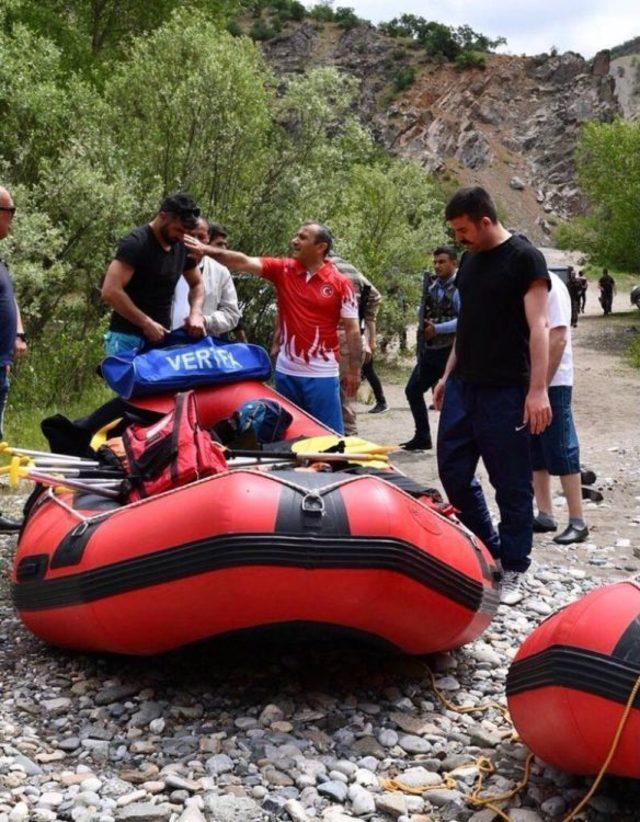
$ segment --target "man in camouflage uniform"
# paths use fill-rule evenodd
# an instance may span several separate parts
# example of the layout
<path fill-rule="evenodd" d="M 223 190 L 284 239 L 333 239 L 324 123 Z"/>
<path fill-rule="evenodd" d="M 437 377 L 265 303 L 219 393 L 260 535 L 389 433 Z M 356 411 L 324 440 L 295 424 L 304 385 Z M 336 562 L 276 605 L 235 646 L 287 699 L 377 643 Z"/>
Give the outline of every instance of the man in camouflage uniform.
<path fill-rule="evenodd" d="M 374 369 L 373 361 L 376 345 L 376 317 L 382 298 L 380 293 L 358 269 L 340 257 L 333 255 L 330 260 L 340 273 L 349 278 L 355 290 L 359 306 L 359 315 L 362 337 L 363 358 L 362 377 L 368 380 L 374 393 L 376 403 L 369 413 L 382 413 L 389 410 L 381 383 Z M 341 398 L 345 435 L 357 436 L 356 396 L 348 396 L 341 389 Z M 342 371 L 346 362 L 346 342 L 344 333 L 339 328 L 340 352 L 340 367 Z"/>

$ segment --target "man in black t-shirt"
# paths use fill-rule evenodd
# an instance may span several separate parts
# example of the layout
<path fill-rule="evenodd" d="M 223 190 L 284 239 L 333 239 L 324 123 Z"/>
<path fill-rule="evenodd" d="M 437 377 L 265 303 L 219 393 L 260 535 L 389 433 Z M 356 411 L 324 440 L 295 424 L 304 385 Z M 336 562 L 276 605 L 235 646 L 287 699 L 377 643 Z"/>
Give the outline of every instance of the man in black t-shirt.
<path fill-rule="evenodd" d="M 164 198 L 158 213 L 149 224 L 135 228 L 120 242 L 114 259 L 108 267 L 102 290 L 102 297 L 113 309 L 108 332 L 105 337 L 106 354 L 113 354 L 142 345 L 146 341 L 159 344 L 171 327 L 171 309 L 174 291 L 179 278 L 183 274 L 189 286 L 190 313 L 185 323 L 186 330 L 194 337 L 204 336 L 205 330 L 202 308 L 204 292 L 201 276 L 195 260 L 189 257 L 183 241 L 188 232 L 196 227 L 199 213 L 194 201 L 189 195 L 177 192 Z"/>
<path fill-rule="evenodd" d="M 551 283 L 543 255 L 524 238 L 511 235 L 498 221 L 495 207 L 487 192 L 478 186 L 458 190 L 444 210 L 457 241 L 466 248 L 456 276 L 460 302 L 456 339 L 443 376 L 434 390 L 434 402 L 442 411 L 438 435 L 438 463 L 441 480 L 451 503 L 460 511 L 460 520 L 484 542 L 494 557 L 501 562 L 504 574 L 501 601 L 512 606 L 522 599 L 521 580 L 528 567 L 532 544 L 533 498 L 530 435 L 542 432 L 552 420 L 547 390 L 548 348 L 547 294 Z M 498 531 L 494 528 L 480 484 L 474 475 L 480 456 L 487 469 L 501 517 Z"/>
<path fill-rule="evenodd" d="M 600 297 L 599 299 L 605 316 L 611 313 L 613 297 L 616 290 L 615 285 L 615 281 L 608 272 L 608 269 L 604 268 L 602 277 L 598 281 L 600 292 Z"/>

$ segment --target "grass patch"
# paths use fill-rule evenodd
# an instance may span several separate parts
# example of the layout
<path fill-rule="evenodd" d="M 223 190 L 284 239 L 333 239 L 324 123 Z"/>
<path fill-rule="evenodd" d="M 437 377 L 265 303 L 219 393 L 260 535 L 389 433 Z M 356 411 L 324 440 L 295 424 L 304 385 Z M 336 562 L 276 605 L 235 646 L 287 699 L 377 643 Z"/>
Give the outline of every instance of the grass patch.
<path fill-rule="evenodd" d="M 4 439 L 13 446 L 41 450 L 49 450 L 48 444 L 40 431 L 40 423 L 42 419 L 57 413 L 62 413 L 71 419 L 79 417 L 98 407 L 113 397 L 113 392 L 101 381 L 96 378 L 95 382 L 78 397 L 75 401 L 68 405 L 49 404 L 44 406 L 31 406 L 21 405 L 15 409 L 12 405 L 10 392 L 8 406 L 5 414 Z"/>
<path fill-rule="evenodd" d="M 628 346 L 627 349 L 627 356 L 630 363 L 633 367 L 640 369 L 640 334 L 637 334 Z"/>

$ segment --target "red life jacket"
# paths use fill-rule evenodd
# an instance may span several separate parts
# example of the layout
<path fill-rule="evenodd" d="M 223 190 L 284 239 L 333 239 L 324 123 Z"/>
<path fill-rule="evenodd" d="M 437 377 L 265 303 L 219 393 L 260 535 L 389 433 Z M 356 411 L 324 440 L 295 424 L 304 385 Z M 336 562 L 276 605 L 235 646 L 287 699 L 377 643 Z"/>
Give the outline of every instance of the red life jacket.
<path fill-rule="evenodd" d="M 208 432 L 200 427 L 198 418 L 194 391 L 176 394 L 174 409 L 152 426 L 131 425 L 124 433 L 122 439 L 129 466 L 129 477 L 132 489 L 127 500 L 133 502 L 223 471 L 227 468 L 223 446 L 213 441 Z"/>

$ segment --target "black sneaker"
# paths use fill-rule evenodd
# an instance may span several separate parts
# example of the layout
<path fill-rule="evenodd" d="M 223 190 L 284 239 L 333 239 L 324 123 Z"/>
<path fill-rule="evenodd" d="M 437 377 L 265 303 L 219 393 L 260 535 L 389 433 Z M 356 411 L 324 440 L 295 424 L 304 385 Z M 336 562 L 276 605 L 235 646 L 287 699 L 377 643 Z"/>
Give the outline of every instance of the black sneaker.
<path fill-rule="evenodd" d="M 557 525 L 554 521 L 553 525 L 547 524 L 547 522 L 542 521 L 536 516 L 533 520 L 533 533 L 544 533 L 553 532 L 557 530 Z"/>
<path fill-rule="evenodd" d="M 378 402 L 367 412 L 370 414 L 375 414 L 384 413 L 390 410 L 388 405 L 385 400 L 384 402 Z"/>
<path fill-rule="evenodd" d="M 432 449 L 432 444 L 430 441 L 422 440 L 418 440 L 414 438 L 400 446 L 406 451 L 423 451 Z"/>

